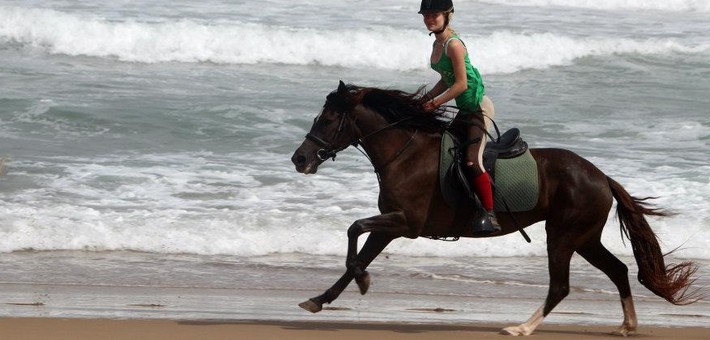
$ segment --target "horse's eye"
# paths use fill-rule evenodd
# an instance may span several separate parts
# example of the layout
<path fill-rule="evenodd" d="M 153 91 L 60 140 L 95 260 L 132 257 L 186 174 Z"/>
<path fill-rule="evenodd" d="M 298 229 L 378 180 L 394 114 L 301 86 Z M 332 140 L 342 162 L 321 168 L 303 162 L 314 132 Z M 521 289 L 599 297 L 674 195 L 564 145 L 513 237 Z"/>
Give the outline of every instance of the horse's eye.
<path fill-rule="evenodd" d="M 330 124 L 334 122 L 335 120 L 328 117 L 324 117 L 322 120 L 323 123 L 326 124 Z"/>
<path fill-rule="evenodd" d="M 330 123 L 336 120 L 340 117 L 340 113 L 336 111 L 325 111 L 320 115 L 319 119 L 324 123 Z"/>

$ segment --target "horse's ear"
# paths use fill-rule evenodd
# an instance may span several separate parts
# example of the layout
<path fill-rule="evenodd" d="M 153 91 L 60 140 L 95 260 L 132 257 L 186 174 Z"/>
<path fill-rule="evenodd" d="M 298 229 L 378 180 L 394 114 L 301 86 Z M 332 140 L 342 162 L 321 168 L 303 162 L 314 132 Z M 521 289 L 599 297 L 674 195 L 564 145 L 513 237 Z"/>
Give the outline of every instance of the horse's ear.
<path fill-rule="evenodd" d="M 347 90 L 345 83 L 341 80 L 340 79 L 339 84 L 337 91 L 338 94 L 344 94 L 348 91 Z"/>

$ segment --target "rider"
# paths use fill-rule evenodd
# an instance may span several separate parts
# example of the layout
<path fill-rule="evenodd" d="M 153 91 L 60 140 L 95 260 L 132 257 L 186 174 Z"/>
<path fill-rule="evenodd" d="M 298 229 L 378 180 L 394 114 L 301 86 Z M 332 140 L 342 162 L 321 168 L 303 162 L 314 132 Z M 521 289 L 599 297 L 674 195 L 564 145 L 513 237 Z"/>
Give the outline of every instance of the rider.
<path fill-rule="evenodd" d="M 472 66 L 465 46 L 457 34 L 449 25 L 454 10 L 452 0 L 422 0 L 419 13 L 423 15 L 423 21 L 429 31 L 436 37 L 430 59 L 432 68 L 440 74 L 441 78 L 431 90 L 423 96 L 428 100 L 424 104 L 425 109 L 434 110 L 453 99 L 459 109 L 451 128 L 460 131 L 472 141 L 479 140 L 478 142 L 469 144 L 466 148 L 465 157 L 468 168 L 467 175 L 486 212 L 472 224 L 474 234 L 487 234 L 498 231 L 500 227 L 493 211 L 493 197 L 490 178 L 482 163 L 482 156 L 487 136 L 486 132 L 495 114 L 493 103 L 485 94 L 483 82 L 478 70 Z"/>

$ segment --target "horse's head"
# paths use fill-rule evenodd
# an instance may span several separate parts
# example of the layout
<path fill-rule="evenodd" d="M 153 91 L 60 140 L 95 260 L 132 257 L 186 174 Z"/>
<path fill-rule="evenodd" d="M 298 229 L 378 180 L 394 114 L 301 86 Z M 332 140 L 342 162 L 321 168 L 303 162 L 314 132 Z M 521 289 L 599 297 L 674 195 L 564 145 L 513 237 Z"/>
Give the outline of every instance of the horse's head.
<path fill-rule="evenodd" d="M 298 172 L 306 174 L 316 173 L 318 166 L 329 158 L 334 158 L 336 153 L 343 150 L 358 140 L 358 134 L 353 122 L 352 112 L 358 101 L 359 88 L 346 85 L 340 80 L 338 88 L 327 96 L 322 112 L 316 117 L 310 131 L 301 145 L 292 156 L 292 160 Z"/>

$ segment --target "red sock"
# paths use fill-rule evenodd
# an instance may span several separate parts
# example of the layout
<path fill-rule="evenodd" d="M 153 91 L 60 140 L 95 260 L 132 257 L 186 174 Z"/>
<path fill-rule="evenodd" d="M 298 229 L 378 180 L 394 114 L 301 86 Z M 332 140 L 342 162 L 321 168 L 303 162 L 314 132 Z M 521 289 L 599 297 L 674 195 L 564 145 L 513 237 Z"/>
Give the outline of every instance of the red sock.
<path fill-rule="evenodd" d="M 494 204 L 490 178 L 488 173 L 484 171 L 484 173 L 474 178 L 473 179 L 474 190 L 477 194 L 484 208 L 488 211 L 493 210 Z"/>

